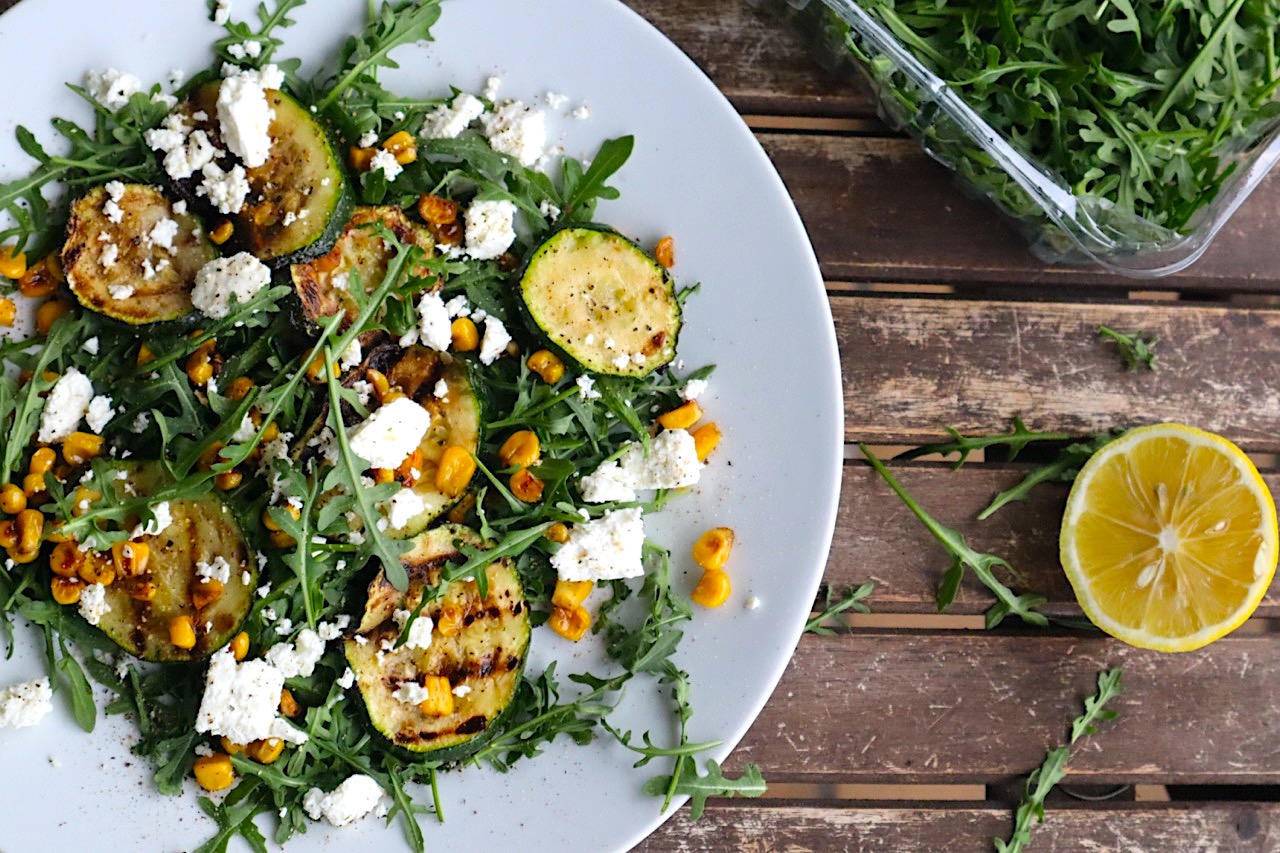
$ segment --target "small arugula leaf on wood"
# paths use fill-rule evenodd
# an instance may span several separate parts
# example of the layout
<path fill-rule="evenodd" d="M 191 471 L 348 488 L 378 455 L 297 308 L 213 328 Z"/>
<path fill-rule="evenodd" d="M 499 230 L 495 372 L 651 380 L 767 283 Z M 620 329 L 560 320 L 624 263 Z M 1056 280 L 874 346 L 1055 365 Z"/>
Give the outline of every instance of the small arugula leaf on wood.
<path fill-rule="evenodd" d="M 1130 372 L 1136 372 L 1141 366 L 1153 371 L 1157 370 L 1155 347 L 1159 340 L 1157 336 L 1146 337 L 1139 331 L 1123 333 L 1103 325 L 1098 327 L 1098 335 L 1116 344 L 1118 351 Z"/>
<path fill-rule="evenodd" d="M 847 587 L 842 594 L 838 594 L 835 587 L 828 587 L 825 598 L 824 608 L 820 613 L 809 619 L 804 628 L 804 632 L 819 635 L 832 635 L 848 627 L 840 617 L 845 611 L 852 610 L 865 614 L 871 612 L 870 608 L 862 602 L 874 591 L 875 585 L 871 581 L 856 587 Z"/>
<path fill-rule="evenodd" d="M 1117 429 L 1107 433 L 1103 433 L 1086 442 L 1074 443 L 1062 449 L 1057 458 L 1029 472 L 1018 484 L 997 494 L 990 504 L 979 513 L 978 520 L 985 520 L 1009 503 L 1025 500 L 1035 487 L 1043 483 L 1071 483 L 1088 459 L 1125 431 Z"/>
<path fill-rule="evenodd" d="M 951 441 L 926 445 L 909 450 L 895 457 L 895 461 L 904 461 L 934 454 L 945 456 L 955 453 L 959 456 L 951 465 L 954 471 L 963 466 L 972 452 L 996 446 L 1008 447 L 1008 460 L 1012 462 L 1026 446 L 1034 442 L 1061 441 L 1072 439 L 1072 434 L 1060 432 L 1038 432 L 1027 429 L 1021 418 L 1015 417 L 1012 422 L 1012 429 L 1008 434 L 967 436 L 950 426 L 944 428 L 952 437 Z"/>
<path fill-rule="evenodd" d="M 700 775 L 695 762 L 689 761 L 680 765 L 683 772 L 676 776 L 659 776 L 651 779 L 644 785 L 644 792 L 653 795 L 664 795 L 670 788 L 678 795 L 688 795 L 690 804 L 690 818 L 697 821 L 705 810 L 706 800 L 711 797 L 760 797 L 766 792 L 767 786 L 759 768 L 753 764 L 744 765 L 741 775 L 735 778 L 725 776 L 716 760 L 708 759 L 706 763 L 706 775 Z"/>

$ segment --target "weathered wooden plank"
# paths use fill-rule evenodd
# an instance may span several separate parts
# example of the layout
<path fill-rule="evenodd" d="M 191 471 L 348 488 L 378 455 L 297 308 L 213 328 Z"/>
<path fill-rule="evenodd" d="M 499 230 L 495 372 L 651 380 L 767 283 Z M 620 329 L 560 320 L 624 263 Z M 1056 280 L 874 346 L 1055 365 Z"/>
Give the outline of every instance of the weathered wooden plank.
<path fill-rule="evenodd" d="M 994 783 L 1028 772 L 1042 762 L 1046 749 L 1061 743 L 1101 669 L 1123 667 L 1125 692 L 1113 705 L 1121 716 L 1098 731 L 1071 759 L 1070 776 L 1082 782 L 1221 784 L 1274 784 L 1280 781 L 1280 722 L 1273 710 L 1280 705 L 1280 645 L 1270 636 L 1230 637 L 1199 651 L 1176 655 L 1147 652 L 1107 639 L 1036 632 L 1015 634 L 951 631 L 924 635 L 863 631 L 837 637 L 805 636 L 774 696 L 729 760 L 731 768 L 753 761 L 777 781 L 896 783 Z"/>
<path fill-rule="evenodd" d="M 691 853 L 709 850 L 770 851 L 844 851 L 848 853 L 902 853 L 906 851 L 946 851 L 950 853 L 989 853 L 994 835 L 1008 836 L 1012 820 L 1011 810 L 994 804 L 981 807 L 887 807 L 865 804 L 767 803 L 760 804 L 712 803 L 699 821 L 690 821 L 684 809 L 635 850 L 645 853 Z M 1242 802 L 1055 808 L 1048 809 L 1046 822 L 1034 829 L 1033 848 L 1037 853 L 1132 853 L 1136 851 L 1226 851 L 1233 853 L 1268 853 L 1280 847 L 1280 804 Z"/>
<path fill-rule="evenodd" d="M 953 182 L 950 173 L 934 162 L 911 139 L 764 134 L 758 136 L 789 188 L 806 225 L 825 275 L 832 279 L 863 281 L 1110 285 L 1126 291 L 1139 286 L 1137 282 L 1090 267 L 1047 266 L 1028 251 L 1026 241 L 992 205 L 965 197 Z M 1280 215 L 1280 175 L 1272 175 L 1235 216 L 1203 259 L 1186 272 L 1157 282 L 1157 287 L 1217 291 L 1280 291 L 1280 243 L 1272 238 L 1273 224 Z"/>
<path fill-rule="evenodd" d="M 1280 394 L 1272 377 L 1280 360 L 1280 311 L 1178 304 L 1088 304 L 997 302 L 875 297 L 832 300 L 843 365 L 848 440 L 890 443 L 928 441 L 943 435 L 944 424 L 968 432 L 1004 432 L 1012 416 L 1022 416 L 1032 428 L 1063 430 L 1083 436 L 1110 428 L 1171 420 L 1182 421 L 1224 434 L 1250 450 L 1272 450 L 1280 446 Z M 1127 372 L 1114 346 L 1096 334 L 1101 324 L 1128 331 L 1139 329 L 1158 336 L 1158 371 Z"/>

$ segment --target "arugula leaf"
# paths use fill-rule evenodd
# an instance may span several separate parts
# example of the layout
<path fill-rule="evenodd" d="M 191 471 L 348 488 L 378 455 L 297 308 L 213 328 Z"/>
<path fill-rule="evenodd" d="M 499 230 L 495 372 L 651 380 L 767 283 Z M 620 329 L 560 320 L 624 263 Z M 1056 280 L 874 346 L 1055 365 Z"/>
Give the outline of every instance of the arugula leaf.
<path fill-rule="evenodd" d="M 807 621 L 803 632 L 819 635 L 833 635 L 839 630 L 844 630 L 848 627 L 839 616 L 850 609 L 860 613 L 871 613 L 870 608 L 862 602 L 874 591 L 875 583 L 868 582 L 856 587 L 847 587 L 843 594 L 837 594 L 835 587 L 827 587 L 824 609 L 817 615 Z"/>
<path fill-rule="evenodd" d="M 1130 372 L 1135 372 L 1143 366 L 1152 371 L 1157 370 L 1154 348 L 1159 339 L 1158 337 L 1145 338 L 1140 331 L 1121 333 L 1103 325 L 1098 328 L 1099 335 L 1115 343 L 1118 351 Z"/>
<path fill-rule="evenodd" d="M 565 221 L 584 222 L 590 220 L 594 214 L 596 199 L 615 199 L 619 194 L 617 190 L 607 186 L 605 182 L 617 172 L 630 157 L 634 149 L 634 136 L 626 136 L 604 141 L 585 173 L 580 176 L 576 173 L 582 167 L 574 160 L 566 159 L 564 165 L 565 171 L 564 180 L 566 187 L 562 210 Z"/>
<path fill-rule="evenodd" d="M 256 8 L 258 28 L 254 29 L 246 22 L 240 22 L 229 19 L 223 25 L 228 34 L 214 43 L 214 51 L 221 61 L 237 65 L 260 68 L 271 62 L 276 50 L 283 45 L 283 41 L 273 35 L 275 30 L 291 27 L 296 22 L 287 16 L 307 0 L 272 0 L 274 6 L 269 8 L 266 2 L 259 2 Z M 300 63 L 296 59 L 279 64 L 289 74 L 295 72 Z M 211 14 L 215 10 L 219 0 L 207 0 Z M 232 53 L 233 46 L 246 48 L 249 44 L 257 46 Z"/>
<path fill-rule="evenodd" d="M 679 795 L 687 795 L 690 799 L 690 818 L 697 821 L 704 811 L 708 797 L 761 797 L 766 791 L 767 787 L 758 766 L 749 763 L 743 766 L 742 774 L 736 778 L 724 776 L 718 763 L 708 758 L 706 762 L 706 775 L 700 775 L 696 764 L 691 762 L 681 765 L 683 771 L 677 776 L 656 776 L 644 785 L 644 792 L 653 795 L 661 795 L 671 788 Z"/>
<path fill-rule="evenodd" d="M 1124 430 L 1119 429 L 1097 435 L 1088 442 L 1074 443 L 1062 449 L 1057 458 L 1031 471 L 1016 485 L 997 494 L 990 504 L 979 513 L 978 520 L 984 520 L 1009 503 L 1025 500 L 1034 487 L 1043 483 L 1056 482 L 1061 483 L 1072 482 L 1083 465 L 1104 446 L 1123 434 Z"/>
<path fill-rule="evenodd" d="M 963 466 L 972 452 L 995 446 L 1008 447 L 1008 460 L 1013 461 L 1026 446 L 1034 442 L 1069 440 L 1073 436 L 1060 432 L 1039 432 L 1028 430 L 1020 417 L 1014 417 L 1011 433 L 1001 435 L 965 436 L 950 426 L 944 428 L 953 437 L 953 441 L 922 446 L 907 451 L 895 457 L 895 461 L 906 461 L 933 454 L 945 456 L 958 452 L 958 458 L 950 465 L 954 471 Z"/>
<path fill-rule="evenodd" d="M 348 38 L 339 52 L 336 70 L 326 79 L 324 93 L 315 101 L 318 111 L 327 112 L 352 89 L 376 81 L 376 70 L 381 67 L 395 68 L 399 66 L 390 58 L 390 53 L 398 47 L 419 42 L 432 40 L 431 29 L 440 16 L 439 0 L 406 0 L 399 2 L 384 1 L 375 11 L 371 5 L 371 15 L 362 32 Z"/>

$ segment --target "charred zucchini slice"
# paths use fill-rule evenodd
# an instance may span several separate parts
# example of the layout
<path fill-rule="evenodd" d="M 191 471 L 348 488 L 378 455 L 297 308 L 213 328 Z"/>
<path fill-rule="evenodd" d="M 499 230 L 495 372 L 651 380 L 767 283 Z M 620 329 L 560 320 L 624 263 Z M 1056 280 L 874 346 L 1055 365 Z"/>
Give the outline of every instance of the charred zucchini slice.
<path fill-rule="evenodd" d="M 381 283 L 393 255 L 386 243 L 369 227 L 376 223 L 384 224 L 402 243 L 420 246 L 430 255 L 435 243 L 426 226 L 413 222 L 400 208 L 392 206 L 358 206 L 330 252 L 314 259 L 291 267 L 292 280 L 307 319 L 315 324 L 339 311 L 345 311 L 348 325 L 358 315 L 358 308 L 348 289 L 358 281 L 366 292 L 371 292 Z"/>
<path fill-rule="evenodd" d="M 191 290 L 199 268 L 218 255 L 194 216 L 176 213 L 170 201 L 155 187 L 137 184 L 112 185 L 113 194 L 104 185 L 92 189 L 72 204 L 61 260 L 69 287 L 82 305 L 89 309 L 133 325 L 175 320 L 192 312 Z"/>
<path fill-rule="evenodd" d="M 198 499 L 170 501 L 167 507 L 172 520 L 161 532 L 132 540 L 149 548 L 148 558 L 141 574 L 119 577 L 105 592 L 109 608 L 97 626 L 124 650 L 145 660 L 161 662 L 195 661 L 207 657 L 232 639 L 251 609 L 256 582 L 256 558 L 247 545 L 232 510 L 213 494 Z M 145 495 L 152 491 L 164 475 L 158 463 L 122 467 L 128 478 L 115 481 L 117 489 Z M 181 649 L 170 642 L 169 625 L 172 618 L 190 616 L 195 627 L 196 643 L 192 649 Z M 193 601 L 193 592 L 212 593 L 201 581 L 201 566 L 214 568 L 213 574 L 226 576 L 220 594 L 197 609 Z"/>
<path fill-rule="evenodd" d="M 672 278 L 652 257 L 621 235 L 605 229 L 579 227 L 560 230 L 545 241 L 530 257 L 519 284 L 527 314 L 552 342 L 583 367 L 597 373 L 626 376 L 644 376 L 674 359 L 682 314 Z"/>
<path fill-rule="evenodd" d="M 370 583 L 367 603 L 356 634 L 345 640 L 345 652 L 373 726 L 394 744 L 407 751 L 446 761 L 459 759 L 479 748 L 498 731 L 519 687 L 530 640 L 530 624 L 523 591 L 511 559 L 499 559 L 487 567 L 487 596 L 482 599 L 475 581 L 450 583 L 440 598 L 423 606 L 420 617 L 429 617 L 438 625 L 443 613 L 457 630 L 448 637 L 434 629 L 426 649 L 406 645 L 388 650 L 402 632 L 395 611 L 412 610 L 422 598 L 424 589 L 438 584 L 440 570 L 446 561 L 462 561 L 454 541 L 480 546 L 477 535 L 465 527 L 446 525 L 422 534 L 402 559 L 409 577 L 409 589 L 401 594 L 381 573 Z M 412 682 L 422 685 L 425 676 L 447 677 L 451 688 L 464 687 L 463 695 L 453 694 L 453 712 L 442 716 L 427 715 L 415 704 L 393 695 Z"/>

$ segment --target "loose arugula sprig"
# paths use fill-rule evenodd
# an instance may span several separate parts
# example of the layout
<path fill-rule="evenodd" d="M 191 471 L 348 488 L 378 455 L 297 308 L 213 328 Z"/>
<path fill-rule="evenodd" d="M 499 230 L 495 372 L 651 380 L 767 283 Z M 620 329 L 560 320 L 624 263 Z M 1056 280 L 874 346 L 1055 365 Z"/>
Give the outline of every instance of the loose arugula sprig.
<path fill-rule="evenodd" d="M 833 635 L 840 630 L 846 630 L 848 626 L 841 617 L 844 612 L 850 610 L 865 614 L 871 612 L 870 608 L 862 602 L 874 591 L 875 583 L 868 582 L 856 587 L 847 587 L 842 595 L 838 595 L 835 587 L 828 587 L 825 599 L 824 609 L 806 623 L 804 631 L 811 634 L 827 636 Z"/>
<path fill-rule="evenodd" d="M 1066 775 L 1066 765 L 1070 755 L 1070 749 L 1083 737 L 1097 732 L 1096 723 L 1114 720 L 1118 712 L 1106 708 L 1107 703 L 1124 692 L 1121 683 L 1122 669 L 1116 668 L 1098 673 L 1096 692 L 1085 700 L 1085 711 L 1072 722 L 1069 744 L 1049 751 L 1042 765 L 1029 775 L 1023 798 L 1016 812 L 1014 829 L 1008 841 L 1000 838 L 993 839 L 997 853 L 1021 853 L 1030 841 L 1033 818 L 1042 824 L 1045 817 L 1044 802 L 1050 792 Z"/>
<path fill-rule="evenodd" d="M 1146 339 L 1140 331 L 1122 333 L 1103 325 L 1098 327 L 1098 335 L 1115 343 L 1118 351 L 1130 372 L 1136 372 L 1141 366 L 1153 371 L 1157 370 L 1154 348 L 1160 339 L 1156 335 Z"/>
<path fill-rule="evenodd" d="M 989 505 L 979 513 L 978 520 L 985 520 L 1007 504 L 1026 499 L 1034 487 L 1043 483 L 1068 483 L 1073 481 L 1085 463 L 1104 446 L 1123 434 L 1124 430 L 1117 429 L 1107 433 L 1102 433 L 1085 442 L 1073 443 L 1062 449 L 1056 458 L 1028 473 L 1018 484 L 997 494 Z"/>
<path fill-rule="evenodd" d="M 258 68 L 272 62 L 276 50 L 283 45 L 283 41 L 273 34 L 276 30 L 289 28 L 296 23 L 288 14 L 305 4 L 306 0 L 273 0 L 273 6 L 269 8 L 266 2 L 259 2 L 256 8 L 257 28 L 253 28 L 249 23 L 228 19 L 223 25 L 228 34 L 214 43 L 214 50 L 221 61 L 233 64 Z M 291 77 L 301 63 L 297 60 L 291 59 L 279 65 Z M 207 0 L 210 14 L 214 13 L 219 5 L 218 0 Z M 248 48 L 232 53 L 232 47 Z"/>
<path fill-rule="evenodd" d="M 1014 417 L 1011 430 L 1008 434 L 992 435 L 965 436 L 953 427 L 945 426 L 946 432 L 952 436 L 952 441 L 921 446 L 898 455 L 895 460 L 904 461 L 934 454 L 945 456 L 955 453 L 959 455 L 951 464 L 953 471 L 962 467 L 974 451 L 1000 446 L 1008 447 L 1008 458 L 1011 462 L 1029 444 L 1034 442 L 1070 440 L 1071 434 L 1059 432 L 1040 432 L 1028 430 L 1020 417 Z"/>

